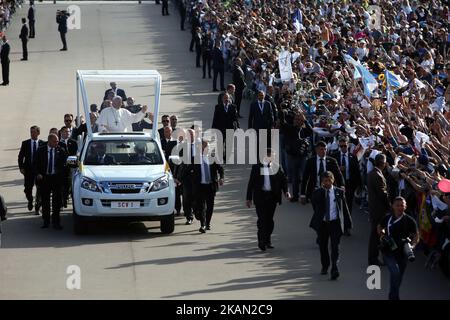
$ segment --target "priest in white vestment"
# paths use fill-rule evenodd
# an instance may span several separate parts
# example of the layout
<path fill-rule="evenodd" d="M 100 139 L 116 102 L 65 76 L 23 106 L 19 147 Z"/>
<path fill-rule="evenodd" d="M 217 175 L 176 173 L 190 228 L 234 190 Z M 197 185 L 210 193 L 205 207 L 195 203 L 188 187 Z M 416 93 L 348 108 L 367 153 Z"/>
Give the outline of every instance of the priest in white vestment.
<path fill-rule="evenodd" d="M 141 111 L 135 114 L 132 113 L 126 109 L 121 107 L 123 102 L 121 97 L 117 96 L 112 99 L 112 107 L 109 107 L 101 111 L 100 115 L 96 122 L 99 132 L 132 132 L 132 124 L 140 121 L 145 118 L 148 107 L 146 105 L 142 106 Z"/>

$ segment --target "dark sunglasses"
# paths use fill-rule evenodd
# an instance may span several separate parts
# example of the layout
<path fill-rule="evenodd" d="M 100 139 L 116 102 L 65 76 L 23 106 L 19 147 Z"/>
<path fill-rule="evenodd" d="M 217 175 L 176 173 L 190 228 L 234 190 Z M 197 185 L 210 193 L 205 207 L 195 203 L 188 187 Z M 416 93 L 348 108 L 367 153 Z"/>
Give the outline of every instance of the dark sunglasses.
<path fill-rule="evenodd" d="M 64 122 L 72 122 L 74 120 L 69 119 L 65 119 Z"/>
<path fill-rule="evenodd" d="M 163 123 L 168 122 L 170 121 L 168 120 L 162 120 Z"/>

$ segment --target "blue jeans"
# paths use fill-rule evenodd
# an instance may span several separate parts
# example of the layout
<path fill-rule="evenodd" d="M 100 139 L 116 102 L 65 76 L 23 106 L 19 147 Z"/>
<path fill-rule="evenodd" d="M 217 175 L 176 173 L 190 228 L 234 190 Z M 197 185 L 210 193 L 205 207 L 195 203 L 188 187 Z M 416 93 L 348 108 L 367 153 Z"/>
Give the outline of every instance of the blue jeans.
<path fill-rule="evenodd" d="M 289 175 L 292 180 L 292 196 L 295 200 L 299 198 L 300 185 L 303 174 L 304 169 L 306 162 L 306 157 L 304 156 L 294 156 L 288 155 L 288 170 Z"/>
<path fill-rule="evenodd" d="M 389 300 L 400 300 L 399 293 L 400 286 L 403 278 L 407 263 L 407 258 L 402 256 L 403 257 L 397 257 L 391 254 L 383 254 L 384 261 L 389 271 L 390 275 L 390 285 Z"/>

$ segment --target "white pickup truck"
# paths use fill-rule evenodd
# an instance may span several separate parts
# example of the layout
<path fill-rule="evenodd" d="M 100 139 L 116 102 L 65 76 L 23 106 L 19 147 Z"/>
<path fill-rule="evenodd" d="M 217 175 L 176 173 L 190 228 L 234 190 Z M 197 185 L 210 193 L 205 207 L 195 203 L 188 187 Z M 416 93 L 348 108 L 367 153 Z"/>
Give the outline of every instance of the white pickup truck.
<path fill-rule="evenodd" d="M 155 125 L 151 132 L 122 132 L 100 133 L 92 132 L 89 114 L 89 107 L 86 80 L 100 81 L 115 80 L 125 81 L 131 79 L 144 80 L 153 84 L 155 97 L 154 104 L 154 115 L 156 120 L 158 114 L 161 77 L 157 71 L 149 70 L 126 71 L 104 70 L 92 70 L 84 71 L 78 70 L 77 75 L 77 91 L 78 115 L 80 115 L 80 92 L 82 99 L 87 127 L 87 133 L 84 138 L 79 139 L 80 148 L 77 156 L 69 157 L 67 161 L 69 167 L 74 168 L 72 179 L 73 217 L 75 234 L 82 234 L 87 232 L 87 225 L 89 221 L 115 218 L 126 221 L 160 221 L 162 232 L 168 234 L 174 232 L 174 221 L 175 187 L 172 175 L 162 149 Z"/>

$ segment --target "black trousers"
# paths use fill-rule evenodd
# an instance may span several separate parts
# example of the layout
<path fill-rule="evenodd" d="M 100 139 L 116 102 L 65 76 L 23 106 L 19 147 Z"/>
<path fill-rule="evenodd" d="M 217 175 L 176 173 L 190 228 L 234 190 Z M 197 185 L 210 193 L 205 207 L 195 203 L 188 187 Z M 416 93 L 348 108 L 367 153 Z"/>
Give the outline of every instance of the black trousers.
<path fill-rule="evenodd" d="M 169 15 L 168 8 L 168 2 L 164 2 L 163 0 L 162 9 L 162 14 L 163 16 L 168 15 Z"/>
<path fill-rule="evenodd" d="M 201 67 L 200 60 L 201 62 L 201 49 L 197 48 L 196 49 L 196 67 Z"/>
<path fill-rule="evenodd" d="M 236 88 L 235 93 L 235 102 L 237 109 L 238 114 L 240 114 L 240 110 L 243 94 L 243 92 L 244 88 Z"/>
<path fill-rule="evenodd" d="M 71 186 L 72 180 L 71 173 L 70 169 L 66 169 L 65 174 L 64 172 L 62 191 L 62 202 L 66 204 L 69 198 L 69 196 L 71 193 Z"/>
<path fill-rule="evenodd" d="M 374 264 L 378 262 L 379 250 L 379 244 L 380 244 L 379 240 L 379 236 L 377 231 L 378 221 L 371 221 L 371 225 L 369 242 L 368 255 L 368 264 L 370 265 Z"/>
<path fill-rule="evenodd" d="M 181 30 L 185 30 L 184 24 L 185 26 L 186 15 L 182 14 L 181 15 L 181 19 L 180 26 Z"/>
<path fill-rule="evenodd" d="M 27 41 L 28 40 L 22 40 L 22 47 L 23 55 L 23 59 L 28 59 Z"/>
<path fill-rule="evenodd" d="M 182 186 L 177 186 L 175 189 L 175 209 L 177 213 L 181 212 L 182 203 L 181 199 L 183 191 L 183 190 Z"/>
<path fill-rule="evenodd" d="M 210 50 L 202 53 L 202 57 L 203 65 L 202 64 L 203 70 L 203 78 L 207 77 L 206 76 L 206 65 L 208 68 L 208 77 L 211 78 L 211 64 L 212 58 Z"/>
<path fill-rule="evenodd" d="M 193 51 L 194 46 L 195 42 L 195 29 L 192 33 L 192 29 L 191 31 L 191 40 L 189 50 L 192 51 Z"/>
<path fill-rule="evenodd" d="M 48 225 L 50 222 L 50 212 L 52 212 L 51 216 L 52 224 L 55 225 L 60 225 L 60 218 L 61 200 L 62 192 L 61 194 L 62 182 L 63 178 L 59 175 L 45 175 L 40 183 L 42 203 L 42 211 L 44 223 Z M 50 195 L 52 199 L 51 210 L 50 209 Z"/>
<path fill-rule="evenodd" d="M 255 205 L 257 216 L 257 229 L 258 229 L 257 233 L 258 243 L 264 245 L 271 244 L 271 236 L 273 232 L 274 228 L 274 215 L 276 207 L 276 201 L 274 196 L 272 192 L 263 192 L 264 196 Z"/>
<path fill-rule="evenodd" d="M 220 75 L 220 85 L 221 89 L 219 90 L 223 91 L 225 90 L 224 81 L 224 67 L 220 68 L 214 68 L 213 71 L 213 90 L 217 90 L 217 76 Z"/>
<path fill-rule="evenodd" d="M 213 184 L 200 184 L 200 188 L 198 191 L 196 205 L 197 205 L 196 212 L 196 217 L 201 223 L 201 227 L 210 225 L 213 213 L 215 193 Z"/>
<path fill-rule="evenodd" d="M 35 205 L 38 209 L 40 206 L 41 201 L 40 194 L 40 189 L 38 185 L 37 183 L 36 185 L 36 175 L 33 173 L 28 173 L 26 172 L 24 176 L 24 191 L 26 198 L 28 202 L 33 202 L 33 187 L 36 186 L 36 201 Z"/>
<path fill-rule="evenodd" d="M 2 70 L 2 75 L 3 83 L 8 84 L 9 84 L 9 61 L 4 61 L 6 62 L 1 62 Z"/>
<path fill-rule="evenodd" d="M 347 181 L 346 180 L 345 189 L 345 194 L 346 200 L 350 215 L 352 214 L 353 204 L 355 188 Z"/>
<path fill-rule="evenodd" d="M 66 32 L 60 32 L 60 35 L 63 46 L 63 49 L 67 49 L 66 34 Z"/>
<path fill-rule="evenodd" d="M 337 265 L 339 257 L 339 247 L 340 239 L 342 232 L 339 219 L 328 222 L 323 221 L 320 228 L 317 233 L 318 237 L 321 259 L 322 268 L 327 269 L 330 265 L 331 261 L 332 271 L 338 271 Z M 331 258 L 329 251 L 329 245 L 331 241 Z"/>
<path fill-rule="evenodd" d="M 35 36 L 35 21 L 33 20 L 29 20 L 29 36 L 30 38 L 34 38 Z"/>
<path fill-rule="evenodd" d="M 182 185 L 183 208 L 183 209 L 186 219 L 189 219 L 187 220 L 193 219 L 193 211 L 195 207 L 195 201 L 192 183 L 184 181 Z"/>

